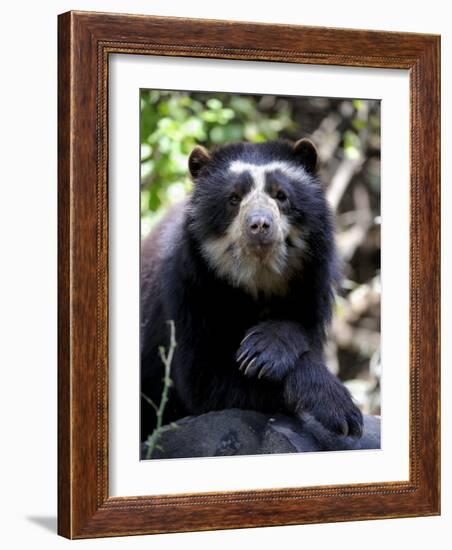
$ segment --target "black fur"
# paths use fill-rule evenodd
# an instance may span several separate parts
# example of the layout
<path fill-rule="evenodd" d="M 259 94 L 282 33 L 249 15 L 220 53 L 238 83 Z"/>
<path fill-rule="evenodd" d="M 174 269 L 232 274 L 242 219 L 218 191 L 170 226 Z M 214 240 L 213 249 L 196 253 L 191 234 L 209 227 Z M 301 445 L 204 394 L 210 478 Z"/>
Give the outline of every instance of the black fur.
<path fill-rule="evenodd" d="M 280 412 L 299 416 L 307 411 L 334 433 L 361 435 L 362 417 L 346 389 L 324 364 L 323 353 L 326 330 L 331 319 L 334 287 L 338 281 L 338 267 L 334 242 L 334 227 L 322 188 L 312 172 L 313 158 L 309 157 L 309 166 L 298 182 L 280 174 L 277 179 L 287 195 L 287 201 L 281 206 L 292 224 L 303 229 L 307 245 L 301 270 L 291 276 L 286 294 L 253 296 L 218 277 L 201 252 L 202 242 L 223 235 L 236 214 L 236 207 L 229 199 L 232 187 L 245 194 L 250 183 L 246 173 L 235 180 L 227 173 L 228 163 L 235 159 L 260 164 L 276 161 L 287 161 L 301 166 L 306 159 L 306 146 L 301 157 L 290 143 L 279 141 L 254 145 L 241 143 L 220 147 L 209 155 L 196 155 L 195 187 L 189 201 L 171 211 L 143 244 L 141 286 L 141 334 L 142 392 L 159 404 L 162 389 L 163 367 L 158 351 L 159 346 L 169 346 L 167 319 L 175 322 L 177 346 L 171 370 L 172 386 L 163 421 L 168 422 L 185 416 L 233 407 L 273 413 Z M 141 409 L 141 435 L 144 440 L 155 426 L 155 410 L 143 399 Z"/>

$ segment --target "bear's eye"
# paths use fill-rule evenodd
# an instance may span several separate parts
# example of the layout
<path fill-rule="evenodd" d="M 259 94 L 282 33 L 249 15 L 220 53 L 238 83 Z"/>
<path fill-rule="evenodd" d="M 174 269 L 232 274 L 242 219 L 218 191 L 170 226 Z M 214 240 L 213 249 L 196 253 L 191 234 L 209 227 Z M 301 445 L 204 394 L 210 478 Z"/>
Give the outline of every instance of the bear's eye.
<path fill-rule="evenodd" d="M 287 199 L 287 195 L 281 190 L 279 190 L 276 194 L 276 198 L 277 200 L 282 202 L 286 200 Z"/>
<path fill-rule="evenodd" d="M 229 197 L 229 201 L 231 205 L 237 205 L 240 203 L 241 199 L 241 197 L 236 193 L 232 193 Z"/>

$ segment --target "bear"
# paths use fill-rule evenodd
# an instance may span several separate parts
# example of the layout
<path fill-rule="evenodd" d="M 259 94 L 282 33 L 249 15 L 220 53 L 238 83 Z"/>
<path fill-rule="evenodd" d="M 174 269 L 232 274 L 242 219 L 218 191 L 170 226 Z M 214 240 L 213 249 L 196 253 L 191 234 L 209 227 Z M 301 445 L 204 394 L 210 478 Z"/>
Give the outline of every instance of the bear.
<path fill-rule="evenodd" d="M 258 143 L 238 142 L 215 147 L 210 151 L 198 144 L 189 156 L 188 167 L 194 187 L 187 199 L 169 210 L 141 245 L 141 440 L 145 440 L 156 426 L 156 413 L 149 400 L 158 405 L 162 395 L 164 368 L 159 349 L 169 345 L 168 320 L 174 322 L 177 343 L 171 366 L 169 398 L 164 410 L 163 423 L 169 423 L 186 416 L 231 408 L 255 410 L 270 414 L 283 413 L 302 420 L 307 413 L 333 434 L 361 437 L 363 419 L 349 392 L 325 364 L 324 347 L 333 309 L 334 293 L 340 280 L 340 265 L 335 245 L 334 220 L 317 174 L 318 153 L 311 140 L 304 138 L 294 142 L 279 140 Z"/>

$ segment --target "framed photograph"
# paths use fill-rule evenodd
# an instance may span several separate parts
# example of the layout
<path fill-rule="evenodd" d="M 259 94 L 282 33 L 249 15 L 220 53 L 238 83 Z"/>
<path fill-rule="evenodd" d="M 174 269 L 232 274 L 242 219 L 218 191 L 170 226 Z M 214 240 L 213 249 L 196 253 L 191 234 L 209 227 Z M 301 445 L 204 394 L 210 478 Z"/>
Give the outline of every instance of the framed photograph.
<path fill-rule="evenodd" d="M 430 35 L 80 12 L 59 15 L 58 115 L 59 301 L 58 391 L 59 405 L 58 531 L 67 538 L 80 538 L 432 515 L 440 514 L 439 334 L 440 210 L 439 36 Z"/>

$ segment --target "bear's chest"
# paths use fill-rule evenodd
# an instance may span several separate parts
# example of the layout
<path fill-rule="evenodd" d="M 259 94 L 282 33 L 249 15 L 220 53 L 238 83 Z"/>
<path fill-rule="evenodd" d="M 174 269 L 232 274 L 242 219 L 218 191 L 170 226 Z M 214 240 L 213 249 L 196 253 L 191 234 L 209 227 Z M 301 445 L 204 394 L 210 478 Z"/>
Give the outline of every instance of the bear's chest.
<path fill-rule="evenodd" d="M 288 312 L 284 310 L 284 305 L 278 302 L 263 298 L 258 300 L 250 298 L 242 293 L 232 293 L 228 295 L 220 294 L 215 298 L 206 296 L 202 303 L 197 303 L 197 314 L 202 317 L 203 331 L 213 346 L 222 349 L 229 346 L 235 350 L 249 329 L 253 326 L 265 320 L 276 318 L 285 318 Z"/>

